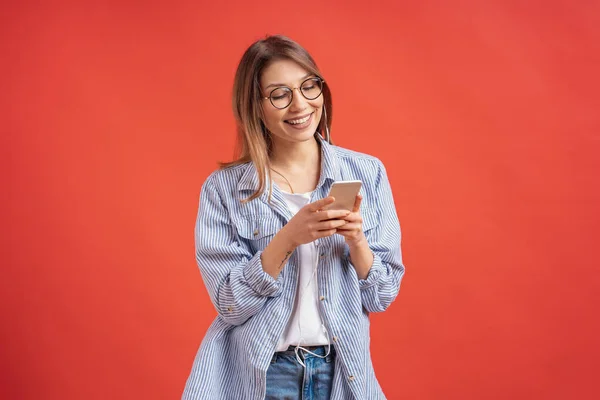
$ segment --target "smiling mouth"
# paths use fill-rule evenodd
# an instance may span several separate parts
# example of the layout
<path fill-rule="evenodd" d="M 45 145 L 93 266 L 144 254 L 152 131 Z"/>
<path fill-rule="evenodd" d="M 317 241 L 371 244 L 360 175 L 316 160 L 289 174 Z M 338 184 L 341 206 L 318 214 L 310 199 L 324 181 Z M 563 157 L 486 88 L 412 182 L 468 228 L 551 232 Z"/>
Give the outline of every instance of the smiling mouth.
<path fill-rule="evenodd" d="M 309 121 L 314 112 L 303 117 L 294 119 L 287 120 L 283 121 L 291 125 L 300 125 L 304 124 Z"/>

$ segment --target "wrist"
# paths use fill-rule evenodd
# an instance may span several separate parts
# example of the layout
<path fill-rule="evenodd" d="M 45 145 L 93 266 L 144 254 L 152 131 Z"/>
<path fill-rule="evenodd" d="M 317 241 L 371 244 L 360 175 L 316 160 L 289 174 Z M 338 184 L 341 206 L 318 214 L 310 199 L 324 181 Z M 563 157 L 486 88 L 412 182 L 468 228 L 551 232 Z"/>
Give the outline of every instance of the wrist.
<path fill-rule="evenodd" d="M 362 249 L 360 248 L 369 248 L 368 243 L 364 234 L 361 234 L 358 238 L 352 239 L 346 239 L 346 242 L 350 249 L 350 251 Z"/>
<path fill-rule="evenodd" d="M 367 240 L 364 236 L 350 243 L 352 244 L 348 244 L 349 248 L 349 258 L 352 265 L 355 269 L 358 277 L 361 280 L 366 279 L 373 264 L 375 256 L 370 247 Z"/>
<path fill-rule="evenodd" d="M 279 236 L 280 242 L 283 247 L 290 251 L 294 251 L 299 245 L 294 239 L 293 235 L 288 231 L 287 226 L 284 226 L 275 236 Z"/>

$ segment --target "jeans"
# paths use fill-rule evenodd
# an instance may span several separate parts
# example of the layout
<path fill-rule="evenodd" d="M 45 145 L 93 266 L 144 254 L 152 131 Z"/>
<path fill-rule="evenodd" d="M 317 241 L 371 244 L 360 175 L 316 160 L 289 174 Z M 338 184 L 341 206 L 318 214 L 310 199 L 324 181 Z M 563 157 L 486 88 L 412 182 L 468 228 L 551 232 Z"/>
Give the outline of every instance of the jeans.
<path fill-rule="evenodd" d="M 335 352 L 332 344 L 329 356 L 325 358 L 318 358 L 299 349 L 299 354 L 307 368 L 304 368 L 296 359 L 294 348 L 290 347 L 287 351 L 276 352 L 267 371 L 266 384 L 266 395 L 265 400 L 329 400 L 331 392 L 335 367 Z M 327 346 L 322 346 L 311 352 L 324 356 L 327 351 Z"/>

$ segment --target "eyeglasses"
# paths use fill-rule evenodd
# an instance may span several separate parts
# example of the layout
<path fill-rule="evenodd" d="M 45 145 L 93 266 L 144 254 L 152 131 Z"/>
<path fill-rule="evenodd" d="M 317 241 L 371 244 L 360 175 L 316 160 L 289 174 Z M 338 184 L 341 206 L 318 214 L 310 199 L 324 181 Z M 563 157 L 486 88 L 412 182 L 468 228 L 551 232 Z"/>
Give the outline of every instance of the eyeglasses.
<path fill-rule="evenodd" d="M 268 97 L 264 97 L 261 99 L 269 99 L 273 106 L 278 109 L 283 109 L 289 106 L 293 99 L 293 92 L 295 89 L 299 89 L 303 96 L 308 100 L 313 100 L 317 98 L 321 95 L 323 89 L 323 85 L 325 81 L 318 77 L 313 77 L 305 80 L 299 87 L 291 88 L 284 86 L 273 89 Z"/>

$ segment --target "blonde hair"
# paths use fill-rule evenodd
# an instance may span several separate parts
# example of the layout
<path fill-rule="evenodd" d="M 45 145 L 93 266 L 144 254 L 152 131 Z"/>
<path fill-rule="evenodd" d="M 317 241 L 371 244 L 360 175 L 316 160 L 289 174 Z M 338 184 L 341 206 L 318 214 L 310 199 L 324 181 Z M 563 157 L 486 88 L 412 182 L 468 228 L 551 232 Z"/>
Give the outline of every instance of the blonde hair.
<path fill-rule="evenodd" d="M 284 36 L 275 35 L 256 41 L 244 53 L 236 71 L 233 88 L 232 104 L 237 127 L 237 160 L 219 163 L 221 168 L 231 167 L 252 161 L 258 175 L 259 186 L 255 192 L 242 202 L 250 201 L 260 196 L 266 188 L 266 181 L 265 176 L 270 176 L 269 168 L 270 164 L 271 137 L 263 122 L 262 99 L 260 84 L 260 78 L 263 71 L 271 62 L 284 59 L 290 60 L 295 62 L 310 73 L 323 78 L 315 62 L 308 52 L 296 42 Z M 323 104 L 325 117 L 320 119 L 317 132 L 327 132 L 331 129 L 332 107 L 331 93 L 327 83 L 324 83 L 323 92 L 324 100 Z"/>

